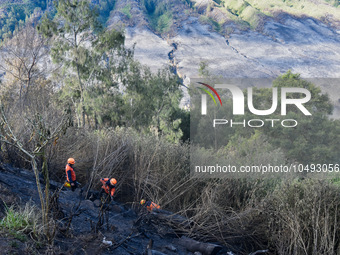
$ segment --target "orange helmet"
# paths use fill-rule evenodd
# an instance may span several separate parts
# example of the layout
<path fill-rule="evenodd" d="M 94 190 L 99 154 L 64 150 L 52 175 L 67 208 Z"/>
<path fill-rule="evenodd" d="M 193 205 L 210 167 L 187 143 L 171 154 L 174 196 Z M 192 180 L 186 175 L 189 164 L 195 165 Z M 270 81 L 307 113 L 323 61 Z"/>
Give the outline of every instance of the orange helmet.
<path fill-rule="evenodd" d="M 111 178 L 110 180 L 110 184 L 113 185 L 117 184 L 117 180 L 115 178 Z"/>
<path fill-rule="evenodd" d="M 146 200 L 144 199 L 143 198 L 140 202 L 141 205 L 145 204 Z"/>
<path fill-rule="evenodd" d="M 69 158 L 67 161 L 68 164 L 75 164 L 75 159 L 73 158 Z"/>

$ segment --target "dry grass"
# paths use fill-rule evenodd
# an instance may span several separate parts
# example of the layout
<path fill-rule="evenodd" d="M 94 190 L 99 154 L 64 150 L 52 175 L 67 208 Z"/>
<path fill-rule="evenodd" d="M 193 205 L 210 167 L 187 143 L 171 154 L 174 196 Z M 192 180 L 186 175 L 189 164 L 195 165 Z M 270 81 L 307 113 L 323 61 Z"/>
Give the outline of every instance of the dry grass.
<path fill-rule="evenodd" d="M 340 231 L 339 227 L 340 213 L 339 187 L 333 185 L 325 181 L 307 180 L 303 181 L 296 181 L 292 183 L 287 183 L 283 185 L 271 195 L 267 198 L 264 210 L 269 220 L 268 233 L 268 237 L 278 254 L 304 254 L 308 255 L 325 254 L 339 254 L 340 248 L 339 239 Z"/>
<path fill-rule="evenodd" d="M 182 226 L 170 223 L 188 235 L 206 241 L 219 241 L 230 247 L 239 247 L 246 254 L 252 251 L 269 248 L 279 254 L 339 254 L 339 228 L 340 188 L 325 181 L 291 179 L 284 182 L 280 179 L 205 179 L 193 178 L 189 171 L 189 146 L 185 144 L 173 144 L 160 137 L 139 134 L 131 129 L 118 128 L 94 132 L 70 128 L 66 134 L 58 140 L 57 144 L 51 146 L 49 153 L 49 164 L 55 175 L 64 180 L 64 169 L 67 157 L 76 157 L 76 173 L 82 183 L 89 189 L 100 189 L 99 178 L 112 176 L 118 180 L 115 200 L 135 205 L 142 198 L 154 201 L 161 205 L 162 209 L 168 210 L 188 218 L 190 223 Z M 242 156 L 251 145 L 247 144 L 242 148 L 231 147 L 231 155 L 242 161 L 248 162 L 247 156 Z M 251 160 L 268 160 L 268 155 L 264 152 L 259 151 L 258 158 L 251 157 Z M 265 148 L 259 144 L 265 145 L 265 141 L 256 140 L 256 147 Z M 278 152 L 275 157 L 279 160 L 283 160 L 282 155 Z M 208 152 L 200 149 L 201 156 Z"/>
<path fill-rule="evenodd" d="M 328 1 L 318 0 L 314 1 L 304 0 L 294 0 L 288 1 L 272 0 L 260 1 L 252 0 L 247 1 L 255 8 L 259 9 L 265 13 L 271 15 L 276 12 L 283 12 L 298 16 L 306 16 L 313 17 L 319 19 L 326 16 L 333 16 L 336 20 L 340 20 L 340 14 L 339 10 Z"/>
<path fill-rule="evenodd" d="M 274 188 L 277 182 L 267 181 L 259 182 L 245 179 L 235 180 L 206 180 L 191 177 L 189 169 L 189 144 L 173 144 L 160 137 L 141 135 L 132 130 L 116 128 L 118 129 L 93 133 L 77 130 L 70 130 L 58 143 L 52 150 L 50 165 L 60 165 L 60 174 L 64 177 L 64 161 L 70 156 L 75 156 L 77 163 L 77 174 L 83 183 L 88 183 L 87 189 L 100 189 L 99 179 L 103 177 L 115 177 L 118 181 L 116 196 L 116 200 L 137 205 L 142 197 L 160 204 L 162 208 L 187 217 L 193 222 L 193 227 L 183 229 L 188 235 L 202 238 L 206 240 L 218 240 L 226 244 L 237 243 L 250 244 L 250 251 L 254 247 L 258 247 L 261 242 L 260 234 L 256 230 L 259 212 L 258 206 L 269 190 Z"/>
<path fill-rule="evenodd" d="M 287 1 L 281 0 L 246 0 L 223 0 L 214 8 L 218 8 L 228 19 L 233 20 L 240 25 L 240 27 L 244 29 L 250 27 L 253 29 L 261 30 L 268 17 L 272 17 L 278 20 L 282 14 L 288 14 L 297 17 L 311 17 L 332 25 L 337 26 L 340 20 L 339 3 L 337 0 L 317 0 L 313 1 L 305 0 L 291 0 Z M 209 12 L 210 8 L 207 8 L 207 12 Z M 215 20 L 218 22 L 221 20 Z"/>

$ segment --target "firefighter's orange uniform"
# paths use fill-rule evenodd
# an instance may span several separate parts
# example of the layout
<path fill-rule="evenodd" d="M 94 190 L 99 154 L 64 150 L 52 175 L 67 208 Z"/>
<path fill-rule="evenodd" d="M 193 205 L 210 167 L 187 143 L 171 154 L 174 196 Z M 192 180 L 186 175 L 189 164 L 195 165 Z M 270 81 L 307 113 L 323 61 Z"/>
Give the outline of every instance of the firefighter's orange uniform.
<path fill-rule="evenodd" d="M 148 211 L 152 211 L 154 209 L 160 209 L 160 206 L 153 202 L 149 201 L 147 202 L 146 203 L 146 207 Z"/>
<path fill-rule="evenodd" d="M 102 186 L 102 191 L 104 190 L 105 192 L 111 196 L 111 198 L 112 198 L 114 194 L 116 189 L 115 188 L 115 184 L 117 183 L 116 179 L 112 178 L 103 178 L 99 181 L 101 181 L 103 185 Z"/>
<path fill-rule="evenodd" d="M 73 158 L 69 158 L 67 162 L 66 168 L 65 169 L 67 182 L 70 184 L 72 191 L 73 191 L 77 188 L 78 184 L 76 180 L 76 175 L 74 169 L 75 160 Z"/>
<path fill-rule="evenodd" d="M 150 211 L 150 212 L 154 209 L 160 209 L 160 206 L 157 204 L 151 201 L 145 201 L 143 198 L 140 203 L 142 205 L 144 205 L 145 204 L 148 211 Z"/>
<path fill-rule="evenodd" d="M 73 167 L 69 164 L 67 164 L 66 167 L 66 173 L 67 181 L 71 183 L 71 182 L 75 182 L 76 180 L 76 175 Z"/>

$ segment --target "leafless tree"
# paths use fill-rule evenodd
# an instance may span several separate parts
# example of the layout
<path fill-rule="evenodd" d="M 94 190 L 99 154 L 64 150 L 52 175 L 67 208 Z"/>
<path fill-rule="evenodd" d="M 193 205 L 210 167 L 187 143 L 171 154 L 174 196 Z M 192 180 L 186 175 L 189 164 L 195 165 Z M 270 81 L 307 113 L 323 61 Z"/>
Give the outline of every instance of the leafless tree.
<path fill-rule="evenodd" d="M 22 156 L 25 160 L 29 162 L 35 175 L 36 183 L 40 199 L 45 233 L 47 240 L 51 243 L 53 239 L 55 228 L 52 227 L 49 214 L 50 210 L 49 177 L 46 155 L 46 148 L 59 138 L 58 137 L 64 133 L 69 123 L 69 115 L 61 111 L 53 102 L 53 83 L 47 79 L 46 62 L 49 57 L 49 51 L 47 39 L 40 35 L 32 24 L 28 24 L 14 33 L 13 37 L 2 43 L 0 47 L 0 70 L 6 73 L 1 91 L 0 106 L 0 142 L 10 148 L 15 149 L 16 153 Z M 39 173 L 43 174 L 45 187 L 41 184 Z"/>
<path fill-rule="evenodd" d="M 5 78 L 7 84 L 17 84 L 19 87 L 19 93 L 20 99 L 26 96 L 31 86 L 33 81 L 42 76 L 46 69 L 46 64 L 44 63 L 48 58 L 49 48 L 47 45 L 47 39 L 39 34 L 32 24 L 28 23 L 25 27 L 15 32 L 12 38 L 4 41 L 0 47 L 0 70 L 6 73 Z"/>
<path fill-rule="evenodd" d="M 40 200 L 43 218 L 43 222 L 45 229 L 45 234 L 49 242 L 52 242 L 54 235 L 54 228 L 51 228 L 50 223 L 49 210 L 50 212 L 49 203 L 50 199 L 49 192 L 49 177 L 47 165 L 45 160 L 43 160 L 42 171 L 45 182 L 45 187 L 44 192 L 40 182 L 39 171 L 37 160 L 40 155 L 46 160 L 45 152 L 46 146 L 57 138 L 64 131 L 68 124 L 68 116 L 65 115 L 58 119 L 58 124 L 50 125 L 49 121 L 40 114 L 35 114 L 34 119 L 29 119 L 27 128 L 32 133 L 30 141 L 34 138 L 34 146 L 27 146 L 27 142 L 20 138 L 20 134 L 16 133 L 6 115 L 3 107 L 1 105 L 0 122 L 0 142 L 5 143 L 18 149 L 29 161 L 32 167 L 35 177 Z"/>

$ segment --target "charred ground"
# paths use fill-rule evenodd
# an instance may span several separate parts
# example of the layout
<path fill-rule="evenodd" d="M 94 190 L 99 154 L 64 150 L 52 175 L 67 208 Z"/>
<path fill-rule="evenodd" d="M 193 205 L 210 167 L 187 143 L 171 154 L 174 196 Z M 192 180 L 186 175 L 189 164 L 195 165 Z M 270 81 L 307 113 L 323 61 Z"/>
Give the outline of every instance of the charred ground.
<path fill-rule="evenodd" d="M 41 254 L 45 253 L 52 254 L 142 254 L 149 252 L 153 254 L 193 254 L 185 249 L 185 238 L 178 228 L 191 224 L 186 218 L 172 214 L 166 211 L 161 211 L 153 213 L 146 212 L 137 205 L 114 202 L 103 204 L 99 198 L 99 191 L 89 191 L 86 198 L 86 188 L 79 189 L 74 192 L 66 188 L 60 183 L 51 181 L 51 201 L 52 205 L 51 213 L 56 220 L 56 233 L 53 247 L 46 246 L 41 242 L 34 241 L 27 236 L 27 238 L 21 238 L 8 231 L 2 229 L 0 237 L 0 248 L 3 254 Z M 27 202 L 38 207 L 40 203 L 33 173 L 23 169 L 15 168 L 9 165 L 2 165 L 0 169 L 0 197 L 1 201 L 0 208 L 0 217 L 4 217 L 9 206 L 24 207 Z M 217 246 L 208 254 L 227 254 L 227 249 Z M 113 243 L 105 245 L 105 241 Z"/>

